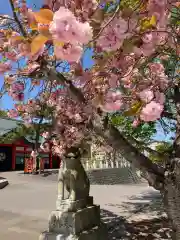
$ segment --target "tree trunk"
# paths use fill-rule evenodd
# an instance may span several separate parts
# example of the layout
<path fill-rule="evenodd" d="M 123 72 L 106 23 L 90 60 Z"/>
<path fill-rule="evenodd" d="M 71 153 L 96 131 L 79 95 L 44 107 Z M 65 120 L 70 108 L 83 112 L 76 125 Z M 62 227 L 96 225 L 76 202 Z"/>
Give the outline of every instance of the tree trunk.
<path fill-rule="evenodd" d="M 165 174 L 165 180 L 164 189 L 162 192 L 162 194 L 164 198 L 164 203 L 166 211 L 172 227 L 173 233 L 172 239 L 175 240 L 179 240 L 180 238 L 180 159 L 173 159 L 171 160 L 172 166 L 171 164 L 171 169 L 168 169 Z"/>
<path fill-rule="evenodd" d="M 154 187 L 155 189 L 160 190 L 164 198 L 165 208 L 167 212 L 173 228 L 173 240 L 180 240 L 180 95 L 179 86 L 176 86 L 174 90 L 175 94 L 174 101 L 175 99 L 177 114 L 177 121 L 176 138 L 174 144 L 174 150 L 172 158 L 176 156 L 176 159 L 170 159 L 169 164 L 165 169 L 152 162 L 149 158 L 145 156 L 129 143 L 119 131 L 115 127 L 110 124 L 106 124 L 106 127 L 104 124 L 101 117 L 95 114 L 93 120 L 92 118 L 89 124 L 89 128 L 96 134 L 101 137 L 111 146 L 127 160 L 131 163 L 136 167 L 140 169 L 144 176 L 148 181 L 150 185 Z M 56 79 L 60 83 L 68 87 L 71 94 L 76 100 L 80 102 L 85 104 L 86 101 L 81 91 L 74 86 L 70 80 L 66 79 L 62 74 L 54 72 L 51 68 L 49 72 L 49 78 L 53 80 Z"/>
<path fill-rule="evenodd" d="M 156 164 L 152 163 L 152 161 L 142 154 L 128 142 L 115 127 L 110 125 L 104 129 L 100 123 L 96 122 L 93 126 L 96 133 L 104 138 L 106 142 L 114 148 L 119 153 L 126 159 L 142 171 L 143 175 L 148 181 L 151 186 L 160 191 L 164 199 L 165 209 L 168 215 L 173 231 L 173 240 L 180 240 L 180 158 L 174 159 L 169 159 L 166 168 L 164 169 Z M 177 149 L 177 146 L 174 148 Z M 176 149 L 176 153 L 178 152 Z"/>
<path fill-rule="evenodd" d="M 173 148 L 172 158 L 167 162 L 165 174 L 164 189 L 164 196 L 165 208 L 168 214 L 169 219 L 171 222 L 172 227 L 173 231 L 173 240 L 179 240 L 180 238 L 180 93 L 179 86 L 175 86 L 174 91 L 174 99 L 176 106 L 176 135 L 174 143 Z"/>

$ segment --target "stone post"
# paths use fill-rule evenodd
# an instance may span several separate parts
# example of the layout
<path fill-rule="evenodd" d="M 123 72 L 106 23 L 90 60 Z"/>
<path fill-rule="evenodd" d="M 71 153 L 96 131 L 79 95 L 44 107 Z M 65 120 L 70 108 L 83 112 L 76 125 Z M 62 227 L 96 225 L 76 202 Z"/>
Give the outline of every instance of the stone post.
<path fill-rule="evenodd" d="M 90 185 L 89 180 L 80 160 L 78 151 L 73 149 L 67 154 L 67 155 L 63 162 L 63 167 L 59 170 L 58 183 L 58 198 L 56 204 L 56 210 L 51 212 L 49 219 L 49 224 L 48 231 L 42 232 L 38 240 L 107 240 L 108 236 L 107 231 L 105 225 L 101 222 L 100 217 L 100 206 L 93 203 L 93 197 L 89 197 L 89 191 Z M 66 197 L 66 193 L 69 195 Z"/>

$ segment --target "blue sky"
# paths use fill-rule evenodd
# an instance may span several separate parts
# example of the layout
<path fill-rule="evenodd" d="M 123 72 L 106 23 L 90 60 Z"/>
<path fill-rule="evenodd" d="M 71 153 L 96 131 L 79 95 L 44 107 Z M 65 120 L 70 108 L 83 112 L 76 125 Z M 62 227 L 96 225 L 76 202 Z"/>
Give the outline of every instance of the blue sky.
<path fill-rule="evenodd" d="M 0 99 L 0 109 L 11 109 L 13 106 L 13 101 L 7 94 Z M 12 13 L 8 0 L 4 0 L 4 1 L 1 0 L 0 9 L 0 14 L 7 14 L 11 15 Z M 93 63 L 92 58 L 91 60 L 92 51 L 88 50 L 87 50 L 85 55 L 83 58 L 83 64 L 84 68 L 86 68 L 90 67 Z M 165 136 L 160 126 L 157 126 L 158 132 L 155 137 L 156 140 L 168 140 L 172 135 L 173 134 L 167 135 Z M 31 7 L 36 7 L 37 9 L 42 5 L 42 1 L 44 0 L 27 0 L 28 5 Z M 3 82 L 3 77 L 4 76 L 0 75 L 0 87 L 2 86 Z M 36 94 L 37 92 L 38 91 L 34 91 L 33 94 Z M 30 96 L 29 94 L 28 98 Z M 32 94 L 31 96 L 33 96 Z"/>
<path fill-rule="evenodd" d="M 4 95 L 0 100 L 0 108 L 3 109 L 1 108 L 5 109 L 9 109 L 13 108 L 13 103 L 14 105 L 12 98 L 8 96 L 8 94 Z M 10 5 L 8 0 L 3 1 L 0 5 L 0 14 L 5 14 L 12 15 L 12 13 Z M 42 4 L 42 0 L 27 0 L 28 5 L 31 7 L 32 7 L 36 5 L 37 10 Z M 3 75 L 0 75 L 0 89 L 3 84 L 4 79 Z M 30 96 L 34 96 L 32 95 L 37 94 L 37 91 L 34 91 L 33 94 L 29 94 L 28 92 L 29 96 L 28 97 Z M 27 93 L 26 96 L 27 98 Z"/>
<path fill-rule="evenodd" d="M 0 100 L 0 108 L 6 109 L 10 109 L 13 108 L 14 103 L 11 97 L 8 96 L 8 94 L 5 94 Z M 10 5 L 8 0 L 2 2 L 4 3 L 0 5 L 0 14 L 6 14 L 11 15 L 12 13 Z M 85 55 L 83 59 L 83 65 L 85 68 L 90 67 L 93 63 L 91 59 L 92 52 L 89 50 L 87 50 Z M 39 9 L 40 6 L 42 6 L 42 1 L 44 0 L 27 0 L 27 2 L 29 7 Z M 26 92 L 25 97 L 26 95 L 26 98 L 32 97 L 37 94 L 38 90 L 36 87 L 36 90 L 32 93 Z M 0 89 L 3 84 L 3 78 L 4 78 L 1 74 L 0 76 Z"/>

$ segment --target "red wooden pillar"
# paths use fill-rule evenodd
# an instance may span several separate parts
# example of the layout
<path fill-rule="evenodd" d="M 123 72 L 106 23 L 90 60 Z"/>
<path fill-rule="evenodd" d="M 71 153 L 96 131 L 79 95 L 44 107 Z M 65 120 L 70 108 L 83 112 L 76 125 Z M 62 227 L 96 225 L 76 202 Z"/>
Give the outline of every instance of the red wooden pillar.
<path fill-rule="evenodd" d="M 27 147 L 25 145 L 24 150 L 24 169 L 25 167 L 25 163 L 26 165 L 25 160 L 27 156 L 26 157 L 27 153 Z"/>
<path fill-rule="evenodd" d="M 51 170 L 53 166 L 52 159 L 52 152 L 50 150 L 49 157 L 49 166 Z"/>
<path fill-rule="evenodd" d="M 12 147 L 12 170 L 15 170 L 16 164 L 16 145 L 13 144 Z"/>
<path fill-rule="evenodd" d="M 27 148 L 25 145 L 24 150 L 24 154 L 26 157 Z"/>

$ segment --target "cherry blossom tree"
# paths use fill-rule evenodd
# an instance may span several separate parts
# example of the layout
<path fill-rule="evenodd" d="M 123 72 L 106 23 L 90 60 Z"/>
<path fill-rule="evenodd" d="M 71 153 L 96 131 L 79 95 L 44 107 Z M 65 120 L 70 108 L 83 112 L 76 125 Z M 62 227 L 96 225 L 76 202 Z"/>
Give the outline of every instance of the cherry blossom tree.
<path fill-rule="evenodd" d="M 94 137 L 100 136 L 104 140 L 103 144 L 114 149 L 124 156 L 131 163 L 140 168 L 150 185 L 161 191 L 164 198 L 168 215 L 174 229 L 174 239 L 179 239 L 180 233 L 180 221 L 177 215 L 180 210 L 179 185 L 180 148 L 179 144 L 180 126 L 180 109 L 179 72 L 178 66 L 179 62 L 179 2 L 175 0 L 138 0 L 134 1 L 80 0 L 45 0 L 41 9 L 32 10 L 27 4 L 25 0 L 9 0 L 12 8 L 13 16 L 1 15 L 0 48 L 1 52 L 0 73 L 4 75 L 4 83 L 3 92 L 7 92 L 17 103 L 16 108 L 9 111 L 9 116 L 14 117 L 21 116 L 29 125 L 34 118 L 34 112 L 38 112 L 39 106 L 43 105 L 52 108 L 51 126 L 44 134 L 47 140 L 43 147 L 45 151 L 51 146 L 55 154 L 63 156 L 67 149 L 73 146 L 77 146 L 89 136 Z M 169 111 L 168 104 L 169 99 L 174 106 L 176 119 L 176 137 L 174 141 L 174 150 L 165 167 L 160 167 L 140 152 L 110 121 L 109 114 L 117 112 L 130 118 L 134 128 L 143 123 L 150 123 L 167 116 L 174 118 L 173 111 Z M 86 70 L 83 65 L 83 58 L 87 53 L 88 48 L 93 52 L 94 65 Z M 25 91 L 29 83 L 32 91 L 35 87 L 40 89 L 34 101 L 25 99 Z M 172 62 L 174 67 L 170 69 Z"/>

